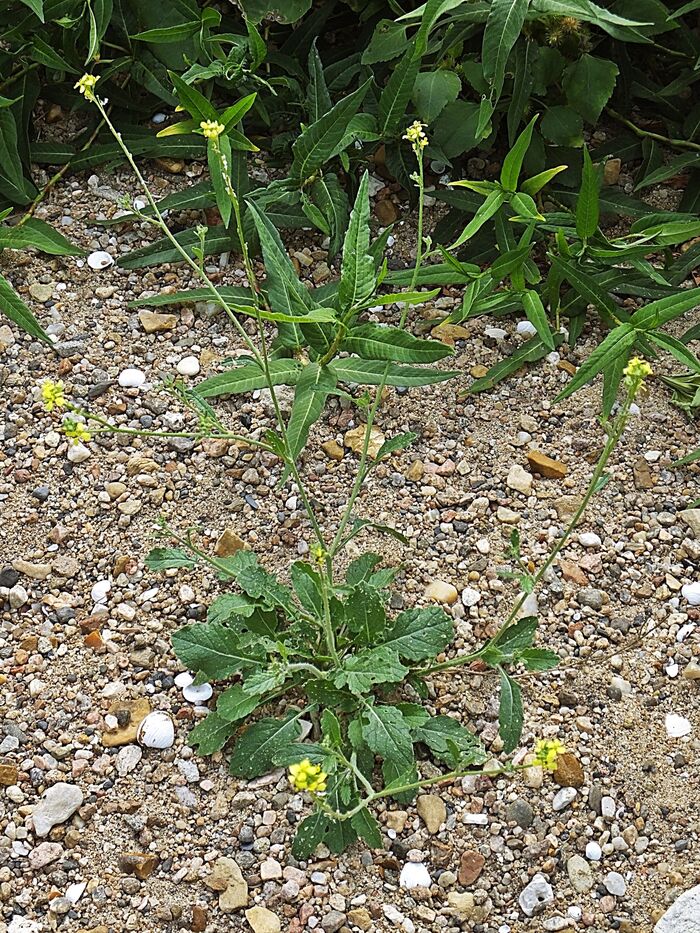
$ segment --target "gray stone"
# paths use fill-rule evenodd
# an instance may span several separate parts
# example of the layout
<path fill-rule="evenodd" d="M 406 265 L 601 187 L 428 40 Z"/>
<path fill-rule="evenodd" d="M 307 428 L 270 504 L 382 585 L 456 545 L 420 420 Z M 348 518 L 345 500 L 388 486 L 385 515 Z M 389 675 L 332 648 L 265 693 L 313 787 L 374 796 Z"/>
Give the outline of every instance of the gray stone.
<path fill-rule="evenodd" d="M 696 508 L 694 509 L 687 509 L 680 512 L 679 514 L 682 519 L 689 527 L 695 539 L 700 540 L 700 509 Z"/>
<path fill-rule="evenodd" d="M 536 874 L 528 885 L 524 888 L 519 897 L 519 904 L 526 916 L 531 917 L 541 912 L 548 906 L 554 902 L 554 893 L 552 887 L 541 874 Z"/>
<path fill-rule="evenodd" d="M 617 896 L 623 896 L 626 892 L 626 883 L 623 877 L 619 872 L 611 871 L 606 874 L 603 880 L 604 886 L 610 894 Z"/>
<path fill-rule="evenodd" d="M 524 799 L 518 799 L 508 804 L 506 811 L 506 817 L 509 822 L 514 822 L 523 829 L 529 828 L 532 824 L 534 816 L 532 808 Z"/>
<path fill-rule="evenodd" d="M 565 809 L 573 802 L 577 795 L 577 789 L 569 787 L 564 787 L 556 793 L 551 806 L 556 813 Z"/>
<path fill-rule="evenodd" d="M 592 889 L 594 882 L 591 869 L 588 863 L 580 855 L 576 854 L 569 858 L 567 862 L 567 871 L 572 885 L 576 892 L 583 895 Z"/>
<path fill-rule="evenodd" d="M 74 784 L 59 782 L 48 789 L 36 806 L 32 814 L 35 834 L 40 837 L 45 837 L 54 826 L 64 823 L 83 804 L 83 791 Z"/>
<path fill-rule="evenodd" d="M 588 607 L 596 611 L 602 610 L 604 600 L 602 591 L 589 587 L 584 587 L 579 590 L 577 594 L 577 598 L 580 605 Z"/>
<path fill-rule="evenodd" d="M 654 933 L 700 933 L 700 884 L 683 893 L 660 919 L 654 928 Z"/>
<path fill-rule="evenodd" d="M 346 915 L 336 910 L 332 910 L 324 916 L 321 922 L 321 926 L 325 933 L 336 933 L 346 923 Z"/>

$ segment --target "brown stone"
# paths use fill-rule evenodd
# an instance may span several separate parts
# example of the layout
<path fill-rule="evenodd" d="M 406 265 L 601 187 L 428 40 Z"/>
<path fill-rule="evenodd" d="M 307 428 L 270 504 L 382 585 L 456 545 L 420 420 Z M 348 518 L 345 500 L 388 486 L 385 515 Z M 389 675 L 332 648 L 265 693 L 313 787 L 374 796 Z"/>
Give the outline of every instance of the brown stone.
<path fill-rule="evenodd" d="M 583 586 L 587 585 L 589 581 L 586 575 L 577 564 L 569 560 L 561 559 L 560 564 L 562 570 L 562 574 L 565 580 L 576 583 L 578 585 Z"/>
<path fill-rule="evenodd" d="M 140 310 L 138 316 L 141 324 L 146 333 L 150 334 L 169 331 L 173 330 L 177 326 L 178 318 L 175 314 L 153 312 L 146 310 Z"/>
<path fill-rule="evenodd" d="M 192 933 L 204 933 L 208 922 L 208 914 L 205 908 L 195 904 L 192 908 L 192 916 L 190 926 Z"/>
<path fill-rule="evenodd" d="M 585 777 L 582 765 L 576 756 L 571 753 L 567 752 L 560 755 L 557 760 L 557 767 L 553 774 L 554 781 L 562 787 L 567 787 L 578 788 L 582 787 L 585 781 Z"/>
<path fill-rule="evenodd" d="M 217 541 L 215 547 L 215 555 L 221 557 L 226 557 L 231 556 L 240 550 L 246 547 L 245 542 L 234 532 L 227 528 L 220 536 Z"/>
<path fill-rule="evenodd" d="M 538 450 L 527 451 L 527 458 L 532 470 L 547 478 L 561 479 L 567 474 L 568 470 L 567 465 L 559 461 L 553 459 Z"/>
<path fill-rule="evenodd" d="M 607 186 L 617 185 L 619 179 L 621 168 L 621 158 L 610 158 L 605 163 L 603 173 L 603 184 Z"/>
<path fill-rule="evenodd" d="M 181 174 L 185 168 L 185 164 L 183 161 L 167 157 L 155 158 L 155 164 L 160 168 L 172 174 Z"/>
<path fill-rule="evenodd" d="M 102 744 L 106 747 L 112 747 L 130 744 L 136 741 L 137 730 L 140 724 L 150 712 L 150 704 L 148 698 L 140 698 L 132 701 L 120 700 L 112 704 L 109 709 L 109 714 L 117 718 L 119 725 L 116 730 L 109 732 L 105 731 L 102 735 Z"/>
<path fill-rule="evenodd" d="M 424 465 L 422 461 L 417 459 L 411 463 L 405 474 L 406 479 L 412 482 L 419 482 L 422 478 L 424 474 Z"/>
<path fill-rule="evenodd" d="M 362 907 L 348 911 L 347 918 L 349 925 L 355 926 L 364 931 L 368 931 L 371 930 L 373 922 L 371 915 L 367 909 Z"/>
<path fill-rule="evenodd" d="M 389 199 L 383 199 L 376 202 L 374 209 L 374 214 L 383 226 L 388 226 L 393 223 L 398 219 L 399 213 L 397 206 Z"/>
<path fill-rule="evenodd" d="M 557 364 L 557 368 L 563 371 L 572 376 L 576 373 L 577 369 L 575 365 L 570 362 L 566 360 L 560 360 Z"/>
<path fill-rule="evenodd" d="M 456 340 L 466 339 L 471 336 L 471 332 L 462 326 L 449 323 L 443 323 L 434 328 L 431 332 L 432 337 L 449 346 L 454 346 Z"/>
<path fill-rule="evenodd" d="M 85 636 L 84 641 L 85 646 L 94 650 L 98 650 L 104 648 L 104 642 L 98 629 L 95 629 Z"/>
<path fill-rule="evenodd" d="M 206 438 L 201 441 L 201 447 L 206 456 L 213 459 L 222 457 L 227 455 L 230 445 L 230 441 L 225 438 Z"/>
<path fill-rule="evenodd" d="M 655 481 L 648 464 L 644 457 L 639 457 L 633 466 L 634 482 L 637 489 L 652 489 L 655 485 Z"/>
<path fill-rule="evenodd" d="M 141 880 L 145 880 L 150 876 L 157 866 L 159 860 L 156 855 L 136 852 L 127 852 L 119 856 L 118 862 L 119 868 L 124 874 L 133 875 Z"/>
<path fill-rule="evenodd" d="M 358 427 L 346 432 L 344 439 L 345 445 L 351 449 L 354 453 L 361 454 L 363 449 L 366 430 L 366 425 L 359 425 Z M 377 428 L 373 426 L 371 429 L 370 439 L 368 447 L 368 456 L 374 460 L 385 440 L 384 434 Z"/>
<path fill-rule="evenodd" d="M 344 450 L 338 443 L 336 440 L 332 439 L 322 443 L 321 447 L 326 456 L 330 459 L 338 461 L 342 460 L 344 456 Z"/>
<path fill-rule="evenodd" d="M 485 864 L 485 859 L 483 855 L 477 851 L 473 850 L 466 850 L 461 857 L 458 878 L 460 884 L 466 886 L 472 885 L 478 879 L 481 874 Z"/>
<path fill-rule="evenodd" d="M 487 375 L 488 371 L 489 371 L 487 367 L 481 364 L 477 364 L 470 368 L 470 375 L 474 378 L 482 378 Z"/>
<path fill-rule="evenodd" d="M 16 784 L 18 779 L 18 768 L 14 765 L 7 763 L 0 763 L 0 786 L 10 786 Z"/>

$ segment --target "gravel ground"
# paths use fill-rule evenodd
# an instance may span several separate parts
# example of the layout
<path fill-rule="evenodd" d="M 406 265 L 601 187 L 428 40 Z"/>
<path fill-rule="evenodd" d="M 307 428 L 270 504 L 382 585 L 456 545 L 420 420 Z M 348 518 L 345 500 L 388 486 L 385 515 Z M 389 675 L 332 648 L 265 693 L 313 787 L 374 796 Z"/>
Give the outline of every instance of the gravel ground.
<path fill-rule="evenodd" d="M 254 931 L 350 930 L 509 933 L 569 929 L 647 933 L 680 893 L 700 883 L 699 763 L 700 737 L 700 612 L 681 593 L 682 586 L 700 581 L 700 532 L 679 515 L 698 497 L 698 469 L 674 470 L 672 461 L 698 445 L 697 433 L 653 382 L 610 465 L 612 477 L 539 594 L 540 642 L 561 654 L 560 669 L 525 681 L 526 721 L 519 761 L 538 737 L 558 737 L 569 749 L 568 767 L 554 778 L 534 767 L 511 779 L 469 778 L 434 789 L 405 811 L 392 804 L 379 814 L 385 850 L 356 847 L 339 858 L 320 850 L 309 864 L 291 858 L 290 839 L 309 802 L 291 790 L 282 772 L 251 783 L 233 781 L 220 754 L 202 761 L 187 744 L 188 729 L 206 711 L 184 699 L 168 635 L 186 620 L 201 619 L 220 585 L 205 571 L 153 573 L 143 567 L 161 515 L 181 530 L 193 526 L 208 549 L 227 528 L 257 550 L 266 566 L 281 569 L 309 547 L 309 528 L 292 487 L 278 489 L 279 465 L 267 456 L 223 444 L 108 436 L 71 449 L 39 402 L 39 381 L 61 376 L 71 397 L 125 426 L 175 430 L 187 420 L 160 384 L 191 356 L 205 376 L 241 346 L 224 321 L 203 307 L 174 309 L 173 329 L 148 335 L 129 299 L 189 284 L 180 268 L 93 271 L 81 260 L 3 253 L 2 268 L 58 340 L 58 358 L 11 327 L 0 330 L 0 372 L 4 412 L 0 514 L 7 530 L 0 545 L 2 732 L 0 748 L 0 892 L 2 933 L 147 930 Z M 463 375 L 438 387 L 388 394 L 377 421 L 387 436 L 410 428 L 420 435 L 414 446 L 374 472 L 360 501 L 362 514 L 394 523 L 411 539 L 408 549 L 382 539 L 362 542 L 403 567 L 394 606 L 424 604 L 439 582 L 457 623 L 456 649 L 471 647 L 493 631 L 515 598 L 511 585 L 496 575 L 514 522 L 522 534 L 525 553 L 539 563 L 585 487 L 603 438 L 596 420 L 599 385 L 558 406 L 552 400 L 571 376 L 556 360 L 540 363 L 486 395 L 458 400 L 474 373 L 521 340 L 510 321 L 505 338 L 487 336 L 488 320 L 469 321 L 450 364 Z M 106 250 L 116 257 L 151 236 L 142 228 L 101 228 L 96 221 L 116 209 L 106 189 L 81 177 L 66 181 L 39 212 L 87 250 Z M 356 424 L 356 410 L 335 400 L 313 432 L 303 467 L 326 524 L 335 523 L 357 461 L 342 439 Z M 431 703 L 476 730 L 495 757 L 498 753 L 496 684 L 490 676 L 464 671 L 436 677 Z M 168 712 L 175 722 L 175 743 L 164 750 L 140 748 L 132 725 L 150 709 Z M 271 424 L 264 396 L 221 404 L 234 431 Z M 558 479 L 530 475 L 526 453 L 535 448 L 567 466 Z M 309 239 L 299 267 L 317 283 L 328 276 L 325 253 Z M 423 863 L 432 886 L 407 890 L 398 881 L 406 862 Z M 393 263 L 412 240 L 410 224 L 398 221 Z M 222 284 L 241 281 L 234 260 L 212 267 Z M 121 387 L 117 377 L 130 367 L 146 375 L 139 388 Z M 182 184 L 182 177 L 162 174 L 152 178 L 159 193 Z M 591 334 L 564 362 L 579 363 L 595 344 Z M 136 194 L 126 174 L 116 174 L 108 188 Z M 343 459 L 324 455 L 321 443 L 338 440 Z M 436 306 L 450 307 L 458 292 L 446 289 Z M 414 323 L 437 313 L 426 305 L 413 312 Z"/>

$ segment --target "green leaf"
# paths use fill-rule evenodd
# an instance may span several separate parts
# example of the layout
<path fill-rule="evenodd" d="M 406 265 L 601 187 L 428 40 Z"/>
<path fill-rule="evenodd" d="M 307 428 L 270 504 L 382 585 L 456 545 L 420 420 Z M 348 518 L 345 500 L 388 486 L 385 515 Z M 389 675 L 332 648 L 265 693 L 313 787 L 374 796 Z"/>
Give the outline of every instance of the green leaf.
<path fill-rule="evenodd" d="M 380 324 L 366 323 L 353 328 L 343 341 L 342 348 L 365 359 L 385 360 L 404 363 L 432 363 L 449 356 L 453 355 L 453 350 L 439 341 L 416 338 L 405 330 Z"/>
<path fill-rule="evenodd" d="M 583 143 L 583 125 L 581 115 L 571 107 L 561 105 L 557 105 L 549 108 L 543 117 L 540 128 L 544 137 L 557 145 L 563 146 L 578 147 Z"/>
<path fill-rule="evenodd" d="M 318 120 L 328 112 L 332 106 L 331 99 L 324 76 L 322 62 L 317 49 L 317 38 L 314 38 L 309 51 L 308 62 L 309 85 L 307 91 L 308 111 L 312 123 Z"/>
<path fill-rule="evenodd" d="M 682 290 L 675 294 L 658 300 L 649 304 L 635 312 L 630 319 L 632 324 L 639 329 L 648 330 L 652 328 L 656 329 L 670 322 L 690 310 L 700 306 L 700 287 Z"/>
<path fill-rule="evenodd" d="M 345 620 L 349 630 L 355 637 L 355 642 L 360 645 L 370 645 L 376 643 L 386 627 L 386 616 L 382 600 L 376 589 L 366 582 L 359 582 L 351 591 L 345 603 Z"/>
<path fill-rule="evenodd" d="M 507 662 L 512 662 L 521 651 L 531 646 L 537 630 L 537 619 L 533 617 L 524 617 L 512 624 L 503 627 L 487 644 L 483 650 L 483 659 L 492 666 Z"/>
<path fill-rule="evenodd" d="M 375 291 L 376 283 L 373 260 L 370 251 L 370 234 L 369 176 L 366 170 L 362 177 L 351 215 L 343 247 L 342 268 L 338 294 L 340 310 L 344 312 L 364 302 Z"/>
<path fill-rule="evenodd" d="M 543 344 L 551 351 L 555 349 L 554 341 L 546 311 L 538 293 L 532 290 L 528 290 L 523 293 L 522 298 L 523 305 L 527 318 L 534 327 Z"/>
<path fill-rule="evenodd" d="M 501 186 L 508 191 L 515 192 L 518 188 L 518 183 L 523 161 L 530 145 L 534 126 L 538 118 L 537 113 L 520 134 L 503 161 L 500 177 Z"/>
<path fill-rule="evenodd" d="M 383 759 L 382 768 L 385 783 L 389 784 L 415 770 L 415 762 L 411 734 L 409 728 L 400 711 L 391 706 L 365 704 L 361 724 L 362 738 L 371 751 Z"/>
<path fill-rule="evenodd" d="M 406 26 L 389 19 L 381 19 L 376 25 L 369 44 L 363 53 L 361 60 L 363 64 L 373 64 L 394 59 L 406 48 L 407 41 L 406 36 Z"/>
<path fill-rule="evenodd" d="M 477 233 L 485 223 L 495 215 L 500 209 L 507 199 L 507 194 L 499 189 L 491 192 L 480 206 L 472 219 L 467 225 L 455 242 L 450 245 L 449 250 L 455 250 Z M 453 182 L 451 186 L 460 186 L 462 182 Z"/>
<path fill-rule="evenodd" d="M 404 129 L 408 124 L 407 111 L 409 102 L 420 64 L 420 60 L 414 56 L 414 45 L 410 44 L 407 49 L 401 61 L 396 65 L 380 95 L 378 107 L 378 121 L 380 134 L 385 139 L 397 135 L 399 129 Z"/>
<path fill-rule="evenodd" d="M 566 170 L 569 166 L 561 165 L 541 172 L 527 179 L 520 184 L 520 191 L 533 197 L 557 175 Z"/>
<path fill-rule="evenodd" d="M 31 311 L 17 294 L 4 276 L 0 275 L 0 311 L 29 335 L 49 345 L 53 343 Z"/>
<path fill-rule="evenodd" d="M 301 133 L 292 146 L 293 159 L 289 174 L 291 181 L 300 186 L 337 153 L 337 148 L 342 139 L 349 120 L 358 110 L 369 88 L 372 79 L 368 79 L 354 92 L 342 99 L 325 114 Z"/>
<path fill-rule="evenodd" d="M 24 224 L 13 227 L 0 227 L 0 249 L 6 248 L 19 250 L 28 247 L 34 247 L 47 254 L 63 256 L 74 255 L 84 255 L 84 251 L 73 244 L 46 222 L 32 217 L 27 220 Z"/>
<path fill-rule="evenodd" d="M 207 611 L 207 622 L 225 622 L 230 623 L 232 619 L 242 618 L 247 619 L 256 611 L 256 602 L 245 595 L 234 593 L 224 593 L 211 603 Z"/>
<path fill-rule="evenodd" d="M 44 22 L 44 0 L 19 0 L 22 3 L 32 11 L 43 24 Z"/>
<path fill-rule="evenodd" d="M 260 695 L 246 691 L 242 685 L 235 684 L 224 691 L 219 695 L 216 706 L 216 713 L 218 717 L 228 723 L 236 723 L 250 715 L 261 703 Z"/>
<path fill-rule="evenodd" d="M 424 660 L 435 656 L 446 648 L 453 636 L 454 626 L 452 618 L 440 607 L 413 608 L 400 613 L 383 638 L 383 643 L 397 651 L 400 657 L 414 661 Z"/>
<path fill-rule="evenodd" d="M 310 190 L 311 196 L 327 222 L 331 232 L 329 250 L 330 256 L 336 256 L 343 242 L 349 219 L 349 207 L 348 198 L 335 173 L 327 172 L 315 179 Z"/>
<path fill-rule="evenodd" d="M 539 336 L 534 336 L 517 348 L 509 357 L 495 364 L 486 375 L 477 379 L 469 386 L 468 393 L 475 394 L 491 389 L 506 377 L 517 371 L 524 365 L 544 358 L 550 350 L 541 342 Z M 561 341 L 561 335 L 555 335 L 555 345 Z"/>
<path fill-rule="evenodd" d="M 148 569 L 157 571 L 161 571 L 173 568 L 178 568 L 185 567 L 189 569 L 193 568 L 197 565 L 197 561 L 193 559 L 190 553 L 178 548 L 155 548 L 150 551 L 145 560 L 145 564 Z"/>
<path fill-rule="evenodd" d="M 387 363 L 380 360 L 366 360 L 352 357 L 344 359 L 335 359 L 329 364 L 329 368 L 333 370 L 339 382 L 373 385 L 380 385 L 386 376 L 386 385 L 393 386 L 423 386 L 447 380 L 456 376 L 457 372 L 431 370 L 425 368 Z"/>
<path fill-rule="evenodd" d="M 297 382 L 289 420 L 286 431 L 289 454 L 292 459 L 296 460 L 305 446 L 310 428 L 320 417 L 328 396 L 335 388 L 337 384 L 336 374 L 327 366 L 321 366 L 317 363 L 313 362 L 304 366 Z"/>
<path fill-rule="evenodd" d="M 418 435 L 413 432 L 407 432 L 395 436 L 385 441 L 380 448 L 375 459 L 376 463 L 395 452 L 404 450 L 412 444 L 416 439 Z"/>
<path fill-rule="evenodd" d="M 351 562 L 346 573 L 346 581 L 348 585 L 355 586 L 368 580 L 371 576 L 374 569 L 381 560 L 380 556 L 371 552 L 366 552 Z"/>
<path fill-rule="evenodd" d="M 530 0 L 491 0 L 483 37 L 481 58 L 484 76 L 491 86 L 491 102 L 493 106 L 499 99 L 503 87 L 507 63 L 512 49 L 521 33 L 528 10 Z"/>
<path fill-rule="evenodd" d="M 189 744 L 198 750 L 201 755 L 210 755 L 222 749 L 234 731 L 234 724 L 227 721 L 214 712 L 211 712 L 191 730 L 188 737 Z"/>
<path fill-rule="evenodd" d="M 427 124 L 431 124 L 444 109 L 446 105 L 456 100 L 461 90 L 461 82 L 459 76 L 454 72 L 440 69 L 433 71 L 419 73 L 415 79 L 412 92 L 412 98 L 421 120 Z"/>
<path fill-rule="evenodd" d="M 260 566 L 255 553 L 249 550 L 240 550 L 229 559 L 225 560 L 228 574 L 233 577 L 247 595 L 257 600 L 261 600 L 272 609 L 278 607 L 288 611 L 293 605 L 292 594 L 290 590 L 279 583 L 276 577 Z"/>
<path fill-rule="evenodd" d="M 610 368 L 618 358 L 629 350 L 638 338 L 632 323 L 623 323 L 611 331 L 602 342 L 598 345 L 585 362 L 578 370 L 563 392 L 557 396 L 557 401 L 568 397 L 584 385 L 592 380 L 597 374 Z"/>
<path fill-rule="evenodd" d="M 557 666 L 561 660 L 556 653 L 547 649 L 532 648 L 528 648 L 520 652 L 518 659 L 524 664 L 528 671 L 540 671 L 549 670 Z"/>
<path fill-rule="evenodd" d="M 197 33 L 201 27 L 201 23 L 198 19 L 187 22 L 165 27 L 149 29 L 130 36 L 131 39 L 155 44 L 159 44 L 177 42 L 188 39 Z"/>
<path fill-rule="evenodd" d="M 573 262 L 556 255 L 550 254 L 553 269 L 560 274 L 562 278 L 568 281 L 579 295 L 587 302 L 606 314 L 613 319 L 617 318 L 619 309 L 609 293 L 599 286 L 595 279 Z"/>
<path fill-rule="evenodd" d="M 295 593 L 302 607 L 318 618 L 322 618 L 324 613 L 322 582 L 318 573 L 310 564 L 300 561 L 295 561 L 291 567 L 290 576 Z"/>
<path fill-rule="evenodd" d="M 671 353 L 675 358 L 689 369 L 700 374 L 700 363 L 694 353 L 681 342 L 669 334 L 649 332 L 649 337 L 650 340 Z"/>
<path fill-rule="evenodd" d="M 475 735 L 452 717 L 441 715 L 430 717 L 418 726 L 414 734 L 414 740 L 425 744 L 435 756 L 449 766 L 462 767 L 481 764 L 485 761 L 487 756 L 483 747 Z M 459 754 L 459 760 L 454 762 L 453 753 L 455 746 Z"/>
<path fill-rule="evenodd" d="M 601 174 L 593 163 L 589 154 L 588 147 L 584 146 L 583 151 L 583 165 L 581 186 L 576 204 L 576 231 L 583 240 L 593 236 L 598 228 L 599 218 L 599 194 L 601 182 Z"/>
<path fill-rule="evenodd" d="M 366 806 L 351 817 L 351 824 L 358 837 L 363 839 L 370 848 L 377 849 L 383 849 L 383 842 L 379 823 Z"/>
<path fill-rule="evenodd" d="M 370 690 L 373 685 L 384 683 L 394 683 L 402 681 L 409 671 L 399 660 L 396 650 L 383 645 L 378 647 L 364 650 L 348 656 L 344 659 L 340 668 L 335 671 L 332 677 L 333 684 L 339 688 L 346 688 L 356 695 L 363 696 Z"/>
<path fill-rule="evenodd" d="M 249 363 L 205 379 L 197 385 L 196 394 L 202 398 L 209 398 L 225 395 L 252 391 L 256 389 L 264 388 L 268 385 L 265 372 L 255 363 Z M 303 367 L 299 361 L 285 358 L 269 361 L 269 373 L 273 385 L 295 385 L 301 374 Z"/>
<path fill-rule="evenodd" d="M 510 754 L 517 746 L 521 737 L 524 719 L 522 696 L 519 684 L 508 675 L 503 669 L 499 669 L 500 681 L 499 726 L 499 732 L 504 744 L 503 752 Z"/>
<path fill-rule="evenodd" d="M 181 105 L 193 118 L 199 122 L 210 120 L 218 121 L 218 113 L 214 107 L 207 98 L 172 71 L 168 72 Z"/>
<path fill-rule="evenodd" d="M 312 5 L 312 0 L 241 0 L 240 6 L 246 17 L 256 24 L 268 17 L 275 22 L 286 24 L 294 23 L 303 17 L 310 9 Z"/>
<path fill-rule="evenodd" d="M 307 817 L 300 823 L 292 845 L 292 853 L 296 859 L 305 860 L 310 858 L 315 850 L 325 839 L 331 825 L 331 819 L 320 810 L 316 810 Z"/>
<path fill-rule="evenodd" d="M 289 713 L 284 720 L 270 718 L 262 719 L 248 727 L 235 744 L 229 763 L 229 770 L 232 775 L 249 779 L 262 775 L 271 770 L 274 764 L 274 756 L 281 748 L 297 739 L 300 733 L 299 719 L 303 713 Z"/>
<path fill-rule="evenodd" d="M 24 180 L 23 168 L 18 148 L 17 125 L 10 108 L 0 108 L 0 193 L 13 203 L 21 205 L 29 204 L 34 195 L 34 186 Z"/>
<path fill-rule="evenodd" d="M 619 69 L 614 62 L 584 53 L 578 60 L 570 64 L 564 71 L 562 83 L 569 104 L 589 123 L 596 124 L 604 108 L 614 91 Z"/>
<path fill-rule="evenodd" d="M 247 670 L 265 660 L 265 653 L 259 641 L 250 636 L 241 636 L 239 632 L 220 623 L 196 623 L 177 630 L 172 634 L 172 642 L 175 653 L 182 663 L 189 669 L 204 673 L 209 679 L 223 679 L 235 673 Z"/>

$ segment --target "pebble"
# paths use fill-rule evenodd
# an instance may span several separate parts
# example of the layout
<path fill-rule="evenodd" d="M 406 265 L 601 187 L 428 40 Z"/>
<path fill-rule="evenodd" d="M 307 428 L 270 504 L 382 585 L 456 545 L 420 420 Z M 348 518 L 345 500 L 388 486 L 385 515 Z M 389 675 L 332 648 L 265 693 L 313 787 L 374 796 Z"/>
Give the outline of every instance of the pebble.
<path fill-rule="evenodd" d="M 430 888 L 432 884 L 430 875 L 425 865 L 419 862 L 406 862 L 401 871 L 399 878 L 400 887 L 408 889 L 421 888 Z"/>
<path fill-rule="evenodd" d="M 519 464 L 514 464 L 510 469 L 507 478 L 506 483 L 508 487 L 528 496 L 532 493 L 533 478 L 532 474 L 527 471 Z"/>
<path fill-rule="evenodd" d="M 176 327 L 179 318 L 173 314 L 153 312 L 144 309 L 139 312 L 139 320 L 145 332 L 149 334 L 171 331 Z"/>
<path fill-rule="evenodd" d="M 681 894 L 659 920 L 654 928 L 654 933 L 698 933 L 700 929 L 700 884 Z"/>
<path fill-rule="evenodd" d="M 458 878 L 460 885 L 469 886 L 475 882 L 481 874 L 484 868 L 486 860 L 482 854 L 474 850 L 468 850 L 463 852 L 461 857 Z"/>
<path fill-rule="evenodd" d="M 68 446 L 67 457 L 71 463 L 79 464 L 87 460 L 91 455 L 91 451 L 81 441 L 76 443 L 72 443 Z"/>
<path fill-rule="evenodd" d="M 186 356 L 178 362 L 176 367 L 177 371 L 180 375 L 192 377 L 197 375 L 200 371 L 200 363 L 196 356 Z"/>
<path fill-rule="evenodd" d="M 577 790 L 572 787 L 564 787 L 555 794 L 552 804 L 552 809 L 556 812 L 562 811 L 572 804 L 577 796 Z"/>
<path fill-rule="evenodd" d="M 468 608 L 475 606 L 481 600 L 481 593 L 477 590 L 468 586 L 461 592 L 461 600 L 463 605 Z"/>
<path fill-rule="evenodd" d="M 245 911 L 245 917 L 254 933 L 280 933 L 281 929 L 281 923 L 277 915 L 267 908 L 260 906 L 255 906 Z"/>
<path fill-rule="evenodd" d="M 82 804 L 84 799 L 82 790 L 76 785 L 63 782 L 58 782 L 47 789 L 41 799 L 32 812 L 32 818 L 35 834 L 40 837 L 46 836 L 53 827 L 67 821 Z"/>
<path fill-rule="evenodd" d="M 118 378 L 118 384 L 124 388 L 138 388 L 144 385 L 146 381 L 146 374 L 141 370 L 134 368 L 128 368 L 120 371 Z"/>
<path fill-rule="evenodd" d="M 514 822 L 523 829 L 527 829 L 532 825 L 534 818 L 533 810 L 529 803 L 522 799 L 518 799 L 508 804 L 506 811 L 506 817 L 509 822 Z"/>
<path fill-rule="evenodd" d="M 620 873 L 613 871 L 607 873 L 603 879 L 603 883 L 606 889 L 611 895 L 618 896 L 623 896 L 626 892 L 626 883 L 623 877 Z"/>
<path fill-rule="evenodd" d="M 424 794 L 417 797 L 416 804 L 416 808 L 419 815 L 425 824 L 429 833 L 435 834 L 439 831 L 440 827 L 447 820 L 447 813 L 446 806 L 441 797 L 435 794 Z"/>
<path fill-rule="evenodd" d="M 458 590 L 453 585 L 443 581 L 437 580 L 432 582 L 425 588 L 425 595 L 426 599 L 436 602 L 448 605 L 453 605 L 459 598 Z"/>
<path fill-rule="evenodd" d="M 554 902 L 554 893 L 551 886 L 542 874 L 536 874 L 528 885 L 524 888 L 519 897 L 519 903 L 522 910 L 526 916 L 531 917 L 541 912 L 547 907 Z"/>
<path fill-rule="evenodd" d="M 142 750 L 136 745 L 126 745 L 120 749 L 116 759 L 115 766 L 118 774 L 123 777 L 127 775 L 137 767 L 142 758 L 143 754 Z"/>
<path fill-rule="evenodd" d="M 602 850 L 599 844 L 593 840 L 587 843 L 585 851 L 586 857 L 591 861 L 600 861 L 602 858 Z"/>
<path fill-rule="evenodd" d="M 602 547 L 602 541 L 600 536 L 593 532 L 583 532 L 578 535 L 579 542 L 583 547 L 592 549 Z"/>
<path fill-rule="evenodd" d="M 29 855 L 29 860 L 31 867 L 35 870 L 41 869 L 62 857 L 64 851 L 63 846 L 58 843 L 48 842 L 43 842 L 33 849 Z"/>
<path fill-rule="evenodd" d="M 591 890 L 594 884 L 594 881 L 591 869 L 587 861 L 576 853 L 567 860 L 567 872 L 572 885 L 575 891 L 580 894 L 584 894 Z"/>

